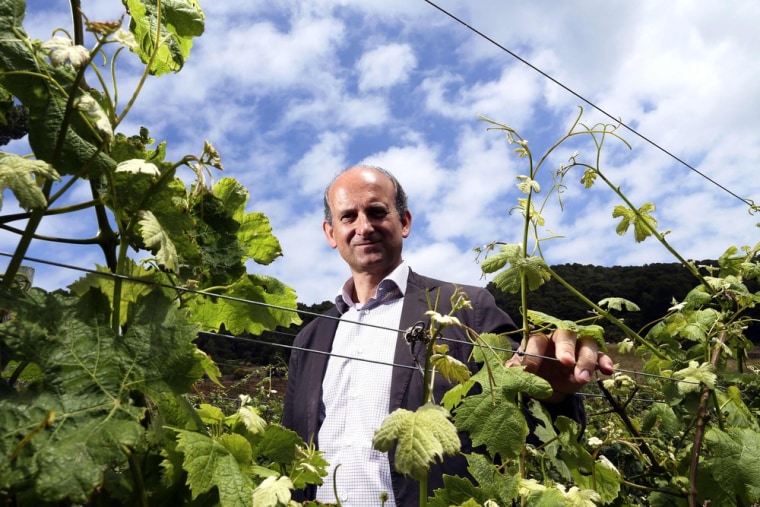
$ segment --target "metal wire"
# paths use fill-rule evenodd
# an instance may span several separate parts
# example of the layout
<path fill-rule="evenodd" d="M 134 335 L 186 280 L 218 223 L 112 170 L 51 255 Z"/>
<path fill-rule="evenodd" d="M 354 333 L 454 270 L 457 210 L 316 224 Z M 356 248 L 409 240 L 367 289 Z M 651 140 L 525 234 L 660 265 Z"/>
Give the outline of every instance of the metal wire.
<path fill-rule="evenodd" d="M 152 280 L 148 280 L 76 266 L 54 261 L 25 256 L 24 260 L 105 277 L 160 287 L 183 292 L 217 298 L 305 315 L 332 320 L 343 321 L 341 317 L 328 315 L 274 304 L 251 300 L 163 283 Z M 280 346 L 294 350 L 329 355 L 346 359 L 364 361 L 372 363 L 405 368 L 418 369 L 417 367 L 380 362 L 369 359 L 343 356 L 334 353 L 283 345 L 251 338 L 245 338 L 203 331 L 207 335 L 214 335 L 267 345 Z M 672 381 L 699 385 L 699 382 L 647 373 L 621 369 L 615 369 L 614 373 L 631 373 L 638 375 Z M 492 349 L 499 352 L 504 352 L 538 358 L 545 360 L 560 361 L 554 357 L 528 353 L 517 350 L 498 347 L 492 347 Z M 404 334 L 405 330 L 361 322 L 344 320 L 344 322 Z M 457 341 L 443 336 L 439 338 L 443 341 L 453 342 Z M 0 251 L 0 256 L 13 257 L 10 253 Z M 281 334 L 296 337 L 287 333 L 277 332 Z"/>

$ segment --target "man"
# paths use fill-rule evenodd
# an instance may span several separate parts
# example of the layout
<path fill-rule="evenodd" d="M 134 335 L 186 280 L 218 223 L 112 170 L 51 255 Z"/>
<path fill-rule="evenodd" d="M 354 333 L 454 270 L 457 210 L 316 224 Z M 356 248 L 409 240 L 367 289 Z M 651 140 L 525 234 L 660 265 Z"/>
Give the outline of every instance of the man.
<path fill-rule="evenodd" d="M 403 188 L 389 172 L 377 167 L 355 166 L 338 175 L 325 191 L 325 219 L 322 227 L 330 247 L 337 249 L 352 273 L 336 300 L 336 306 L 307 326 L 296 339 L 290 361 L 283 423 L 307 441 L 315 441 L 332 467 L 323 487 L 305 492 L 306 496 L 327 503 L 336 503 L 333 480 L 337 480 L 338 499 L 344 506 L 379 505 L 380 492 L 387 492 L 389 499 L 386 505 L 413 506 L 419 503 L 418 483 L 395 472 L 393 452 L 386 454 L 372 450 L 372 436 L 385 417 L 398 407 L 414 410 L 422 403 L 422 375 L 416 368 L 409 344 L 398 330 L 406 329 L 422 319 L 428 308 L 428 292 L 433 298 L 440 289 L 440 314 L 446 314 L 454 285 L 418 275 L 402 259 L 403 240 L 410 234 L 412 219 Z M 554 332 L 550 337 L 536 336 L 527 343 L 526 355 L 512 360 L 551 382 L 555 394 L 546 403 L 550 411 L 582 418 L 582 408 L 574 394 L 586 384 L 597 367 L 604 373 L 613 373 L 612 359 L 599 353 L 594 339 L 579 339 L 571 332 Z M 491 295 L 483 288 L 461 286 L 471 299 L 473 309 L 456 313 L 461 322 L 476 331 L 500 333 L 516 329 L 509 315 L 497 308 Z M 442 487 L 442 474 L 461 475 L 467 472 L 462 456 L 446 459 L 430 473 L 429 491 Z M 472 348 L 461 329 L 449 326 L 446 330 L 450 355 L 466 362 Z M 451 386 L 438 374 L 434 391 L 436 401 Z M 542 361 L 537 356 L 549 355 L 560 361 Z"/>

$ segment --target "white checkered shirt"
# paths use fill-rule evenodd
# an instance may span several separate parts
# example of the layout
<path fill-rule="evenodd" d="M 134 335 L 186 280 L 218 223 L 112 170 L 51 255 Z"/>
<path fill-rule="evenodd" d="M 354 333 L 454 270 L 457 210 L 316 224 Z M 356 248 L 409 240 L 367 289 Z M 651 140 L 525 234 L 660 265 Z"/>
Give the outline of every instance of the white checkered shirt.
<path fill-rule="evenodd" d="M 344 507 L 381 505 L 380 494 L 385 491 L 388 495 L 387 507 L 395 507 L 388 456 L 371 448 L 373 435 L 388 414 L 392 367 L 399 325 L 409 270 L 407 264 L 403 263 L 379 284 L 376 295 L 363 305 L 354 304 L 350 297 L 353 282 L 348 280 L 336 302 L 342 314 L 333 343 L 332 352 L 323 382 L 323 399 L 326 416 L 318 433 L 318 444 L 330 466 L 328 475 L 317 492 L 317 500 L 326 503 L 336 503 L 333 482 L 336 476 L 338 497 Z M 392 329 L 388 330 L 364 325 L 369 324 Z M 361 361 L 365 358 L 376 362 Z"/>

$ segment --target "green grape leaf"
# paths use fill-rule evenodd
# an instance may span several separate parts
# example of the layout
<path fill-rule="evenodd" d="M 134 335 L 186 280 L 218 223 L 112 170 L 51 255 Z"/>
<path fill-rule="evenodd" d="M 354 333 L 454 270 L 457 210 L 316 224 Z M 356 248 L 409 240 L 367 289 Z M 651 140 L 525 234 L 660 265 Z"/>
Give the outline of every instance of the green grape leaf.
<path fill-rule="evenodd" d="M 552 393 L 551 386 L 547 381 L 536 375 L 525 371 L 523 367 L 506 367 L 501 359 L 495 355 L 488 358 L 490 367 L 483 367 L 471 378 L 481 385 L 484 394 L 488 394 L 492 391 L 502 391 L 508 399 L 513 399 L 517 393 L 524 393 L 531 397 L 538 399 L 549 397 Z"/>
<path fill-rule="evenodd" d="M 675 436 L 677 432 L 682 430 L 682 425 L 672 407 L 663 403 L 654 404 L 649 411 L 645 413 L 642 422 L 642 430 L 647 433 L 659 433 L 664 432 L 665 435 L 671 436 Z"/>
<path fill-rule="evenodd" d="M 703 310 L 699 310 L 689 313 L 686 320 L 679 325 L 678 335 L 692 341 L 699 342 L 704 342 L 707 338 L 708 332 L 713 328 L 720 318 L 720 314 L 716 311 L 712 309 L 707 309 Z"/>
<path fill-rule="evenodd" d="M 121 281 L 120 318 L 120 326 L 127 322 L 129 306 L 134 303 L 141 297 L 155 290 L 155 284 L 158 280 L 156 272 L 147 270 L 135 263 L 130 258 L 125 261 L 125 272 L 121 274 L 129 279 Z M 92 288 L 96 288 L 106 295 L 113 306 L 113 300 L 115 279 L 111 276 L 111 272 L 105 267 L 96 265 L 96 270 L 104 275 L 91 273 L 71 284 L 68 288 L 74 295 L 83 296 Z"/>
<path fill-rule="evenodd" d="M 576 507 L 596 507 L 602 498 L 597 492 L 592 489 L 588 489 L 582 490 L 577 487 L 572 487 L 566 492 L 565 497 L 571 506 Z"/>
<path fill-rule="evenodd" d="M 72 114 L 66 114 L 67 101 L 72 90 L 77 90 L 77 99 L 95 100 L 80 88 L 75 88 L 75 73 L 65 66 L 55 67 L 48 62 L 40 43 L 34 43 L 27 35 L 21 24 L 24 18 L 25 2 L 7 0 L 0 3 L 0 85 L 13 95 L 29 110 L 28 139 L 36 158 L 55 165 L 55 169 L 59 175 L 76 174 L 85 177 L 102 174 L 115 168 L 116 162 L 98 147 L 105 142 L 97 134 L 92 121 L 79 109 Z M 63 131 L 65 136 L 60 144 L 59 137 Z M 68 125 L 68 129 L 62 129 L 64 122 Z"/>
<path fill-rule="evenodd" d="M 584 172 L 580 182 L 585 186 L 583 187 L 587 189 L 591 188 L 594 184 L 598 176 L 598 171 L 595 169 L 588 169 Z"/>
<path fill-rule="evenodd" d="M 255 455 L 265 457 L 277 463 L 286 464 L 292 463 L 296 457 L 298 446 L 303 446 L 303 441 L 294 431 L 275 424 L 266 425 L 264 432 L 259 435 L 255 435 L 258 439 L 254 451 Z"/>
<path fill-rule="evenodd" d="M 487 274 L 493 273 L 501 269 L 518 256 L 520 247 L 519 245 L 502 245 L 499 250 L 499 252 L 488 256 L 481 263 L 481 270 Z M 514 252 L 517 248 L 518 252 Z"/>
<path fill-rule="evenodd" d="M 724 392 L 716 389 L 715 393 L 718 399 L 719 406 L 722 408 L 723 416 L 726 422 L 732 426 L 753 428 L 756 431 L 760 431 L 760 424 L 742 398 L 742 392 L 740 388 L 735 385 L 729 385 Z M 757 379 L 755 374 L 755 378 L 751 378 L 750 382 Z M 727 380 L 725 376 L 723 380 Z"/>
<path fill-rule="evenodd" d="M 536 490 L 524 490 L 526 481 L 521 484 L 521 494 L 526 497 L 526 505 L 530 505 L 532 507 L 571 507 L 571 505 L 563 493 L 559 490 L 555 488 L 543 488 Z"/>
<path fill-rule="evenodd" d="M 633 302 L 624 298 L 618 297 L 609 297 L 603 299 L 599 301 L 598 305 L 601 307 L 606 307 L 612 310 L 623 311 L 623 310 L 630 311 L 640 311 L 640 307 Z"/>
<path fill-rule="evenodd" d="M 279 477 L 268 477 L 254 490 L 252 500 L 253 507 L 276 507 L 279 505 L 288 505 L 291 498 L 291 491 L 294 487 L 293 482 L 287 477 L 281 476 Z"/>
<path fill-rule="evenodd" d="M 205 28 L 204 15 L 199 4 L 194 0 L 164 0 L 160 1 L 161 13 L 158 12 L 158 2 L 154 0 L 123 0 L 131 16 L 130 29 L 134 35 L 139 47 L 136 52 L 145 64 L 150 63 L 150 74 L 159 75 L 178 71 L 183 67 L 192 46 L 192 37 L 201 36 Z M 158 37 L 156 31 L 160 18 L 160 25 Z"/>
<path fill-rule="evenodd" d="M 443 478 L 444 487 L 440 489 L 435 490 L 433 499 L 428 501 L 428 507 L 442 507 L 461 506 L 466 502 L 476 501 L 478 505 L 485 505 L 488 500 L 492 498 L 486 485 L 475 486 L 470 480 L 458 476 L 444 475 Z"/>
<path fill-rule="evenodd" d="M 534 325 L 543 327 L 548 326 L 558 329 L 564 329 L 576 332 L 579 326 L 573 321 L 559 319 L 543 312 L 532 310 L 527 310 L 527 319 Z"/>
<path fill-rule="evenodd" d="M 704 286 L 701 285 L 689 291 L 684 299 L 684 301 L 689 308 L 697 308 L 710 303 L 712 301 L 712 297 L 706 290 Z"/>
<path fill-rule="evenodd" d="M 618 343 L 618 347 L 617 349 L 619 354 L 627 354 L 632 352 L 634 348 L 634 342 L 630 338 L 626 338 L 619 342 Z"/>
<path fill-rule="evenodd" d="M 588 338 L 593 338 L 597 343 L 601 350 L 606 350 L 606 346 L 604 338 L 604 329 L 600 326 L 595 324 L 587 325 L 580 325 L 573 321 L 559 319 L 542 312 L 528 309 L 527 316 L 531 323 L 538 326 L 547 326 L 551 328 L 568 330 L 576 333 L 579 337 Z"/>
<path fill-rule="evenodd" d="M 164 230 L 154 214 L 150 211 L 139 211 L 139 218 L 140 232 L 147 248 L 155 252 L 156 260 L 160 266 L 172 272 L 177 273 L 179 268 L 179 261 L 177 251 L 169 236 Z"/>
<path fill-rule="evenodd" d="M 700 463 L 700 472 L 705 467 L 705 472 L 715 480 L 715 486 L 719 487 L 734 504 L 750 505 L 760 500 L 760 435 L 756 430 L 748 428 L 728 428 L 724 431 L 712 426 L 705 434 L 705 448 L 709 450 L 710 458 Z"/>
<path fill-rule="evenodd" d="M 225 420 L 225 415 L 221 408 L 206 403 L 202 403 L 198 406 L 197 413 L 201 420 L 208 426 L 220 426 Z"/>
<path fill-rule="evenodd" d="M 463 383 L 455 385 L 445 393 L 440 402 L 441 405 L 448 410 L 451 411 L 462 401 L 476 383 L 471 377 L 470 379 Z"/>
<path fill-rule="evenodd" d="M 219 293 L 237 299 L 233 300 L 198 295 L 188 299 L 187 305 L 191 312 L 192 319 L 200 323 L 205 330 L 218 331 L 223 324 L 227 330 L 233 334 L 251 333 L 258 334 L 266 330 L 273 330 L 280 326 L 285 327 L 300 323 L 300 319 L 295 311 L 283 310 L 271 306 L 290 308 L 296 308 L 296 299 L 294 291 L 274 278 L 262 275 L 245 275 Z"/>
<path fill-rule="evenodd" d="M 503 463 L 497 464 L 492 463 L 481 453 L 467 454 L 468 470 L 477 483 L 489 493 L 490 498 L 496 497 L 500 499 L 499 505 L 509 505 L 511 499 L 515 498 L 518 494 L 519 483 L 520 479 L 519 470 L 517 466 Z"/>
<path fill-rule="evenodd" d="M 467 381 L 470 377 L 471 373 L 467 365 L 447 354 L 432 354 L 431 359 L 433 367 L 437 370 L 450 382 L 462 383 Z"/>
<path fill-rule="evenodd" d="M 512 342 L 508 336 L 504 334 L 483 333 L 479 335 L 478 345 L 473 348 L 473 360 L 479 363 L 485 362 L 487 356 L 495 354 L 500 358 L 501 362 L 505 362 L 512 357 L 514 346 Z"/>
<path fill-rule="evenodd" d="M 317 450 L 313 444 L 305 445 L 302 443 L 296 444 L 296 458 L 291 475 L 294 479 L 294 485 L 296 489 L 302 489 L 308 484 L 316 484 L 321 485 L 323 482 L 322 478 L 327 475 L 328 462 L 324 459 L 322 451 Z"/>
<path fill-rule="evenodd" d="M 636 242 L 642 242 L 649 236 L 653 235 L 657 228 L 657 220 L 650 214 L 655 211 L 655 205 L 651 203 L 646 203 L 636 211 L 621 205 L 616 206 L 613 211 L 613 218 L 621 218 L 621 221 L 616 228 L 616 232 L 621 236 L 625 234 L 632 225 L 634 229 L 634 237 Z"/>
<path fill-rule="evenodd" d="M 534 290 L 541 286 L 544 282 L 550 279 L 550 273 L 543 258 L 533 256 L 529 257 L 524 257 L 521 245 L 517 244 L 501 245 L 499 253 L 490 256 L 481 263 L 481 268 L 484 273 L 494 273 L 510 263 L 510 267 L 502 270 L 494 278 L 492 282 L 505 292 L 515 293 L 520 290 L 523 274 L 530 290 Z"/>
<path fill-rule="evenodd" d="M 620 473 L 606 460 L 595 460 L 583 445 L 580 436 L 581 429 L 575 421 L 560 415 L 555 421 L 558 432 L 559 442 L 557 458 L 569 471 L 579 490 L 595 490 L 601 497 L 601 504 L 607 504 L 618 497 L 622 480 Z"/>
<path fill-rule="evenodd" d="M 183 468 L 187 473 L 187 480 L 193 500 L 202 494 L 217 488 L 221 505 L 230 506 L 249 506 L 253 490 L 253 483 L 240 467 L 236 458 L 221 441 L 212 437 L 198 433 L 186 431 L 179 431 L 177 449 L 183 453 Z"/>
<path fill-rule="evenodd" d="M 13 192 L 21 207 L 27 211 L 46 207 L 47 201 L 40 187 L 47 180 L 60 181 L 60 177 L 53 167 L 44 161 L 27 159 L 18 155 L 0 152 L 0 210 L 2 206 L 2 194 L 4 189 L 8 188 Z"/>
<path fill-rule="evenodd" d="M 250 466 L 253 461 L 253 453 L 251 444 L 244 436 L 236 433 L 224 433 L 218 437 L 218 441 L 235 459 L 240 466 L 245 469 L 246 467 Z"/>
<path fill-rule="evenodd" d="M 698 392 L 701 388 L 702 383 L 710 389 L 714 389 L 717 378 L 712 365 L 708 363 L 704 363 L 700 364 L 696 361 L 690 361 L 688 367 L 677 371 L 673 373 L 673 377 L 681 380 L 678 384 L 678 390 L 681 395 L 691 392 Z"/>
<path fill-rule="evenodd" d="M 418 480 L 427 477 L 431 466 L 446 455 L 452 455 L 460 451 L 461 444 L 457 431 L 449 418 L 449 414 L 443 407 L 429 403 L 418 408 L 415 412 L 403 409 L 397 409 L 386 418 L 373 437 L 373 448 L 385 453 L 396 445 L 395 458 L 397 472 Z"/>
<path fill-rule="evenodd" d="M 454 420 L 458 429 L 468 431 L 475 446 L 485 445 L 491 455 L 499 455 L 506 459 L 517 457 L 522 450 L 529 431 L 527 424 L 520 408 L 516 402 L 499 396 L 493 398 L 484 386 L 484 392 L 477 395 L 468 396 L 456 410 Z"/>
<path fill-rule="evenodd" d="M 0 325 L 0 340 L 16 358 L 38 364 L 43 375 L 37 387 L 0 400 L 0 454 L 15 458 L 0 461 L 0 484 L 7 479 L 23 493 L 26 488 L 42 501 L 54 503 L 85 503 L 96 487 L 101 485 L 106 470 L 126 465 L 127 455 L 123 449 L 137 447 L 144 437 L 143 417 L 144 409 L 135 405 L 131 398 L 132 392 L 155 393 L 158 400 L 178 391 L 187 392 L 191 384 L 199 378 L 193 344 L 198 329 L 187 324 L 177 310 L 174 302 L 159 293 L 135 302 L 135 318 L 130 320 L 128 333 L 118 336 L 110 327 L 110 302 L 98 290 L 91 290 L 80 296 L 71 296 L 61 291 L 50 293 L 34 288 L 27 294 L 16 291 L 0 291 L 0 307 L 10 309 L 15 318 Z"/>
<path fill-rule="evenodd" d="M 236 414 L 233 417 L 242 422 L 247 430 L 252 433 L 263 433 L 267 425 L 266 421 L 259 415 L 253 407 L 245 406 L 240 408 Z"/>
<path fill-rule="evenodd" d="M 263 213 L 245 213 L 245 207 L 249 198 L 248 190 L 233 178 L 223 178 L 213 187 L 213 194 L 224 203 L 224 207 L 233 219 L 241 224 L 237 234 L 238 242 L 244 246 L 246 255 L 258 263 L 263 265 L 270 264 L 273 260 L 282 255 L 282 251 L 279 241 L 274 237 L 269 220 Z"/>

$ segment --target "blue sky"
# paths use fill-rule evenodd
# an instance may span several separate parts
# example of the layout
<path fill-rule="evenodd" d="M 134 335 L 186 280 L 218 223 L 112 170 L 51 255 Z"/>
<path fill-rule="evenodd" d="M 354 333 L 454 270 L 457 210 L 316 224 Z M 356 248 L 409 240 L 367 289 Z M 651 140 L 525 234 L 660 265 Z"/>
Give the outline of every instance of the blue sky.
<path fill-rule="evenodd" d="M 485 285 L 472 248 L 494 240 L 517 243 L 521 233 L 520 219 L 509 213 L 518 196 L 515 177 L 528 171 L 501 134 L 487 131 L 480 114 L 517 128 L 538 156 L 567 129 L 582 104 L 585 122 L 610 121 L 581 100 L 421 0 L 224 2 L 200 1 L 206 15 L 206 33 L 197 40 L 184 69 L 178 74 L 149 80 L 132 113 L 118 130 L 130 134 L 146 124 L 155 138 L 169 140 L 169 160 L 200 151 L 206 138 L 221 152 L 226 175 L 239 179 L 252 192 L 248 210 L 267 213 L 285 254 L 270 266 L 250 268 L 277 277 L 295 289 L 303 303 L 330 300 L 349 273 L 338 255 L 328 247 L 322 233 L 322 190 L 339 169 L 361 162 L 382 166 L 394 172 L 409 193 L 413 224 L 404 257 L 418 272 L 463 283 Z M 754 1 L 688 2 L 574 0 L 521 2 L 486 0 L 474 2 L 439 1 L 441 6 L 743 198 L 760 201 L 760 121 L 760 70 L 755 53 L 760 44 L 760 4 Z M 638 207 L 649 200 L 657 205 L 656 217 L 672 245 L 688 259 L 717 258 L 727 247 L 758 243 L 757 216 L 751 216 L 744 204 L 630 132 L 621 131 L 633 150 L 610 144 L 602 163 L 606 173 Z M 561 237 L 544 245 L 549 264 L 633 265 L 674 260 L 658 243 L 616 236 L 612 208 L 620 202 L 606 188 L 581 189 L 579 173 L 568 176 L 564 212 L 555 205 L 545 211 L 548 228 Z M 32 37 L 46 40 L 56 26 L 69 27 L 68 1 L 28 2 L 26 29 Z M 88 268 L 102 261 L 97 251 L 36 242 L 28 254 Z M 91 216 L 79 220 L 51 218 L 43 223 L 40 233 L 93 236 Z M 47 289 L 66 286 L 82 274 L 36 265 L 35 283 Z M 83 2 L 90 20 L 117 20 L 124 10 L 118 0 Z M 122 90 L 131 90 L 138 75 L 125 66 L 120 77 Z M 0 230 L 0 251 L 13 252 L 17 237 Z M 18 212 L 11 193 L 4 192 L 2 214 Z M 589 145 L 580 145 L 580 157 L 593 154 Z M 8 150 L 24 152 L 24 143 L 14 143 Z"/>

